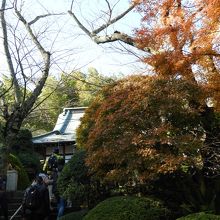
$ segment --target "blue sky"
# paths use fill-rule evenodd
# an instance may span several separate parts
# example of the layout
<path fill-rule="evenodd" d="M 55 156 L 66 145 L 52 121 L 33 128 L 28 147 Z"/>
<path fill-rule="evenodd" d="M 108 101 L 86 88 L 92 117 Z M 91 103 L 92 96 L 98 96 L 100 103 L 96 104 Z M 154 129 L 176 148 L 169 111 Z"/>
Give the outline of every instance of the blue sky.
<path fill-rule="evenodd" d="M 146 67 L 138 61 L 137 57 L 125 52 L 121 51 L 123 47 L 118 43 L 101 45 L 97 45 L 87 36 L 81 31 L 71 17 L 67 13 L 71 4 L 71 0 L 26 0 L 23 10 L 25 17 L 31 20 L 38 15 L 47 13 L 47 11 L 55 13 L 66 13 L 65 15 L 59 16 L 54 16 L 48 19 L 40 20 L 34 27 L 38 32 L 38 29 L 44 31 L 44 27 L 46 31 L 45 36 L 42 41 L 46 47 L 53 52 L 54 57 L 57 57 L 52 69 L 53 73 L 57 74 L 61 71 L 69 72 L 70 71 L 79 69 L 85 71 L 90 67 L 94 67 L 101 73 L 105 75 L 114 75 L 119 73 L 128 74 L 142 71 Z M 99 17 L 107 5 L 104 0 L 75 0 L 73 9 L 77 15 L 86 26 L 90 31 L 93 25 L 104 23 L 103 17 Z M 132 12 L 119 22 L 108 28 L 108 33 L 111 33 L 116 30 L 125 32 L 131 34 L 134 28 L 139 26 L 140 16 L 136 13 Z M 119 2 L 115 8 L 115 14 L 118 14 L 128 7 L 129 4 L 127 0 L 110 0 L 110 3 Z M 128 49 L 138 53 L 138 51 L 131 48 Z M 56 33 L 58 29 L 59 34 Z M 40 26 L 44 24 L 45 26 Z"/>

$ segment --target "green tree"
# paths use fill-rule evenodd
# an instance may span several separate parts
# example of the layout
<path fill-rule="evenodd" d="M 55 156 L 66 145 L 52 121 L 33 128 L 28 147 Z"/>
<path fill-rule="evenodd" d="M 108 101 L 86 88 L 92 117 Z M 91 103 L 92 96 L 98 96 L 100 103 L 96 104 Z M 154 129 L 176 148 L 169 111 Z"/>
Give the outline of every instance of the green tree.
<path fill-rule="evenodd" d="M 60 193 L 64 198 L 68 199 L 72 202 L 74 206 L 80 206 L 80 205 L 88 203 L 88 199 L 90 183 L 90 177 L 88 174 L 88 169 L 85 165 L 85 157 L 86 153 L 84 150 L 80 150 L 75 153 L 71 159 L 64 167 L 58 179 L 57 183 L 58 189 Z"/>
<path fill-rule="evenodd" d="M 69 76 L 67 76 L 67 85 L 72 84 L 74 84 L 77 90 L 79 95 L 78 106 L 88 106 L 95 99 L 97 92 L 101 90 L 103 86 L 104 86 L 116 80 L 116 78 L 102 75 L 94 68 L 89 68 L 87 73 L 78 72 L 74 72 Z"/>
<path fill-rule="evenodd" d="M 104 85 L 108 84 L 114 80 L 114 78 L 104 76 L 98 73 L 96 69 L 90 68 L 87 73 L 75 72 L 67 74 L 63 73 L 61 75 L 61 79 L 59 80 L 54 77 L 49 77 L 46 83 L 45 87 L 42 91 L 42 93 L 37 101 L 35 105 L 36 107 L 30 115 L 26 118 L 24 122 L 24 126 L 32 131 L 34 135 L 49 131 L 53 129 L 56 122 L 58 116 L 60 112 L 62 112 L 63 108 L 79 106 L 87 106 L 93 101 L 96 96 L 97 92 L 101 90 Z"/>
<path fill-rule="evenodd" d="M 53 129 L 57 119 L 58 115 L 62 112 L 63 108 L 68 107 L 73 107 L 77 105 L 78 99 L 78 94 L 74 82 L 67 82 L 62 80 L 58 80 L 54 77 L 49 77 L 41 94 L 38 100 L 35 105 L 36 106 L 33 112 L 28 116 L 24 122 L 24 126 L 32 130 L 33 134 L 38 134 L 49 131 Z"/>

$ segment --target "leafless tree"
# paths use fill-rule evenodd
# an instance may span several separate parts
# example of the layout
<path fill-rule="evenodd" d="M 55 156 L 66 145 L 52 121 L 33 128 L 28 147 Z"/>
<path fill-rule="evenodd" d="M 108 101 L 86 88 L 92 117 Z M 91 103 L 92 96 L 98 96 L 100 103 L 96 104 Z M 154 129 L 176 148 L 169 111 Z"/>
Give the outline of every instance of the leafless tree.
<path fill-rule="evenodd" d="M 47 26 L 43 23 L 43 19 L 52 15 L 58 15 L 53 13 L 49 13 L 37 16 L 31 20 L 27 20 L 23 14 L 22 7 L 24 2 L 16 0 L 12 1 L 2 0 L 0 11 L 1 26 L 3 47 L 4 52 L 1 53 L 5 55 L 8 68 L 8 72 L 4 74 L 1 72 L 0 105 L 0 113 L 1 117 L 0 121 L 3 125 L 3 145 L 6 146 L 6 152 L 9 152 L 15 140 L 15 138 L 21 127 L 24 120 L 30 113 L 33 109 L 44 87 L 50 71 L 52 58 L 52 51 L 50 50 L 51 46 L 54 42 L 53 41 L 49 47 L 45 42 L 48 37 L 47 34 Z M 5 154 L 2 159 L 3 163 L 2 166 L 4 174 L 7 166 L 7 155 Z M 42 22 L 41 24 L 35 25 L 39 22 Z"/>

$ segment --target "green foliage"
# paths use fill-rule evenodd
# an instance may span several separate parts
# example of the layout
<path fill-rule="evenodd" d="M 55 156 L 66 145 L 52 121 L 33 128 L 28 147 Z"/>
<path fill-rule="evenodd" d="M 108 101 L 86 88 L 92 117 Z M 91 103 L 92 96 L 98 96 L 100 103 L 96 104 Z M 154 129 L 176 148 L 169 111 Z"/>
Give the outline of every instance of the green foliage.
<path fill-rule="evenodd" d="M 199 212 L 201 213 L 196 213 L 185 216 L 177 219 L 178 220 L 220 220 L 220 216 L 219 215 L 207 214 L 209 213 Z"/>
<path fill-rule="evenodd" d="M 70 87 L 61 81 L 63 80 L 60 81 L 53 77 L 49 77 L 37 103 L 35 104 L 41 103 L 28 117 L 24 123 L 25 127 L 29 128 L 34 131 L 35 131 L 35 134 L 40 133 L 41 133 L 52 130 L 57 119 L 58 114 L 62 111 L 64 107 L 74 107 L 78 98 L 75 87 Z"/>
<path fill-rule="evenodd" d="M 94 68 L 90 68 L 87 73 L 77 72 L 67 73 L 69 74 L 62 73 L 60 81 L 53 77 L 49 77 L 46 85 L 39 99 L 37 104 L 43 101 L 41 105 L 36 108 L 25 121 L 25 127 L 29 128 L 34 131 L 34 134 L 42 134 L 43 132 L 52 130 L 57 119 L 58 114 L 66 107 L 83 106 L 87 106 L 93 101 L 96 96 L 97 92 L 105 85 L 113 81 L 113 79 L 109 77 L 105 77 L 98 73 Z"/>
<path fill-rule="evenodd" d="M 40 162 L 38 154 L 31 152 L 20 152 L 17 156 L 19 157 L 20 161 L 22 161 L 23 166 L 32 168 L 36 169 L 36 172 L 38 172 L 40 168 L 41 164 L 40 166 Z"/>
<path fill-rule="evenodd" d="M 11 147 L 14 153 L 15 152 L 17 154 L 21 151 L 33 151 L 32 136 L 32 134 L 30 130 L 26 129 L 20 129 L 13 142 Z"/>
<path fill-rule="evenodd" d="M 105 199 L 109 194 L 109 190 L 107 186 L 101 184 L 94 178 L 88 173 L 88 169 L 85 164 L 85 160 L 86 154 L 85 150 L 77 150 L 72 157 L 68 163 L 64 167 L 61 173 L 58 178 L 57 185 L 59 193 L 65 198 L 71 201 L 75 209 L 77 209 L 81 206 L 88 207 L 90 208 L 95 206 L 99 202 Z"/>
<path fill-rule="evenodd" d="M 184 202 L 180 207 L 184 209 L 189 212 L 207 211 L 211 210 L 213 212 L 217 212 L 216 207 L 218 207 L 218 203 L 217 205 L 216 202 L 217 194 L 219 190 L 219 186 L 218 186 L 220 182 L 213 178 L 213 179 L 206 178 L 201 175 L 196 175 L 190 178 L 188 177 L 185 181 L 184 179 L 184 183 L 180 184 L 180 188 L 182 185 L 182 190 L 184 194 Z"/>
<path fill-rule="evenodd" d="M 61 195 L 62 195 L 67 199 L 71 200 L 72 201 L 74 205 L 80 205 L 84 203 L 87 199 L 88 191 L 88 187 L 90 180 L 88 174 L 88 170 L 84 162 L 85 157 L 85 153 L 84 149 L 79 151 L 75 152 L 71 159 L 70 160 L 64 167 L 58 179 L 57 184 L 58 189 Z"/>
<path fill-rule="evenodd" d="M 18 153 L 17 156 L 22 162 L 22 164 L 24 168 L 28 174 L 30 178 L 31 178 L 37 174 L 38 173 L 39 173 L 42 167 L 39 159 L 39 155 L 34 152 L 24 151 L 22 151 Z"/>
<path fill-rule="evenodd" d="M 185 215 L 192 213 L 205 211 L 211 211 L 214 213 L 219 213 L 219 207 L 220 193 L 219 189 L 220 179 L 218 178 L 206 178 L 203 176 L 201 171 L 195 169 L 191 169 L 191 171 L 187 173 L 180 170 L 175 172 L 171 174 L 160 175 L 157 179 L 150 182 L 148 187 L 143 188 L 142 191 L 143 194 L 149 194 L 153 195 L 163 201 L 168 208 L 172 211 L 173 215 L 177 217 Z"/>
<path fill-rule="evenodd" d="M 34 152 L 33 148 L 32 137 L 32 133 L 27 129 L 21 129 L 15 139 L 14 143 L 11 148 L 12 148 L 12 152 L 21 162 L 29 177 L 30 178 L 32 179 L 41 169 L 41 163 L 40 165 L 39 155 Z"/>
<path fill-rule="evenodd" d="M 17 169 L 18 175 L 18 180 L 17 189 L 19 190 L 23 190 L 27 188 L 30 184 L 30 182 L 28 178 L 28 176 L 22 164 L 18 158 L 14 155 L 13 154 L 9 154 L 9 162 L 16 171 Z"/>
<path fill-rule="evenodd" d="M 82 220 L 85 215 L 87 214 L 87 210 L 82 210 L 80 211 L 69 213 L 61 217 L 60 216 L 60 220 L 74 220 L 72 219 L 77 220 Z"/>
<path fill-rule="evenodd" d="M 98 72 L 95 68 L 89 68 L 87 74 L 78 73 L 78 75 L 75 73 L 71 76 L 79 79 L 81 79 L 76 81 L 76 86 L 79 91 L 79 101 L 78 105 L 81 106 L 87 106 L 89 105 L 95 100 L 97 92 L 99 92 L 102 88 L 104 86 L 113 82 L 114 82 L 115 79 L 109 77 L 103 76 L 100 74 Z"/>
<path fill-rule="evenodd" d="M 138 197 L 113 197 L 104 201 L 99 204 L 94 208 L 85 216 L 84 220 L 123 220 L 127 219 L 132 220 L 153 220 L 168 219 L 169 217 L 170 212 L 163 206 L 161 202 L 154 200 L 150 198 Z"/>
<path fill-rule="evenodd" d="M 32 134 L 30 130 L 26 129 L 20 129 L 18 134 L 17 137 L 17 145 L 21 146 L 21 149 L 26 150 L 32 150 Z"/>

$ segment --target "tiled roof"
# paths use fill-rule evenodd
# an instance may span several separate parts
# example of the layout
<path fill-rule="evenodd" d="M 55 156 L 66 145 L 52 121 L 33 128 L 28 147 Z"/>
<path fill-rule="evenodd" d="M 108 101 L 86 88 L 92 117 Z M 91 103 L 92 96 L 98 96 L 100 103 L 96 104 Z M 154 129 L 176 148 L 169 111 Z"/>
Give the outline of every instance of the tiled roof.
<path fill-rule="evenodd" d="M 55 126 L 53 130 L 53 131 L 37 136 L 36 136 L 32 138 L 32 142 L 35 144 L 46 143 L 67 142 L 75 141 L 76 137 L 76 130 L 80 123 L 80 119 L 83 115 L 86 108 L 84 107 L 80 107 L 76 108 L 64 108 L 63 112 L 59 115 Z"/>

